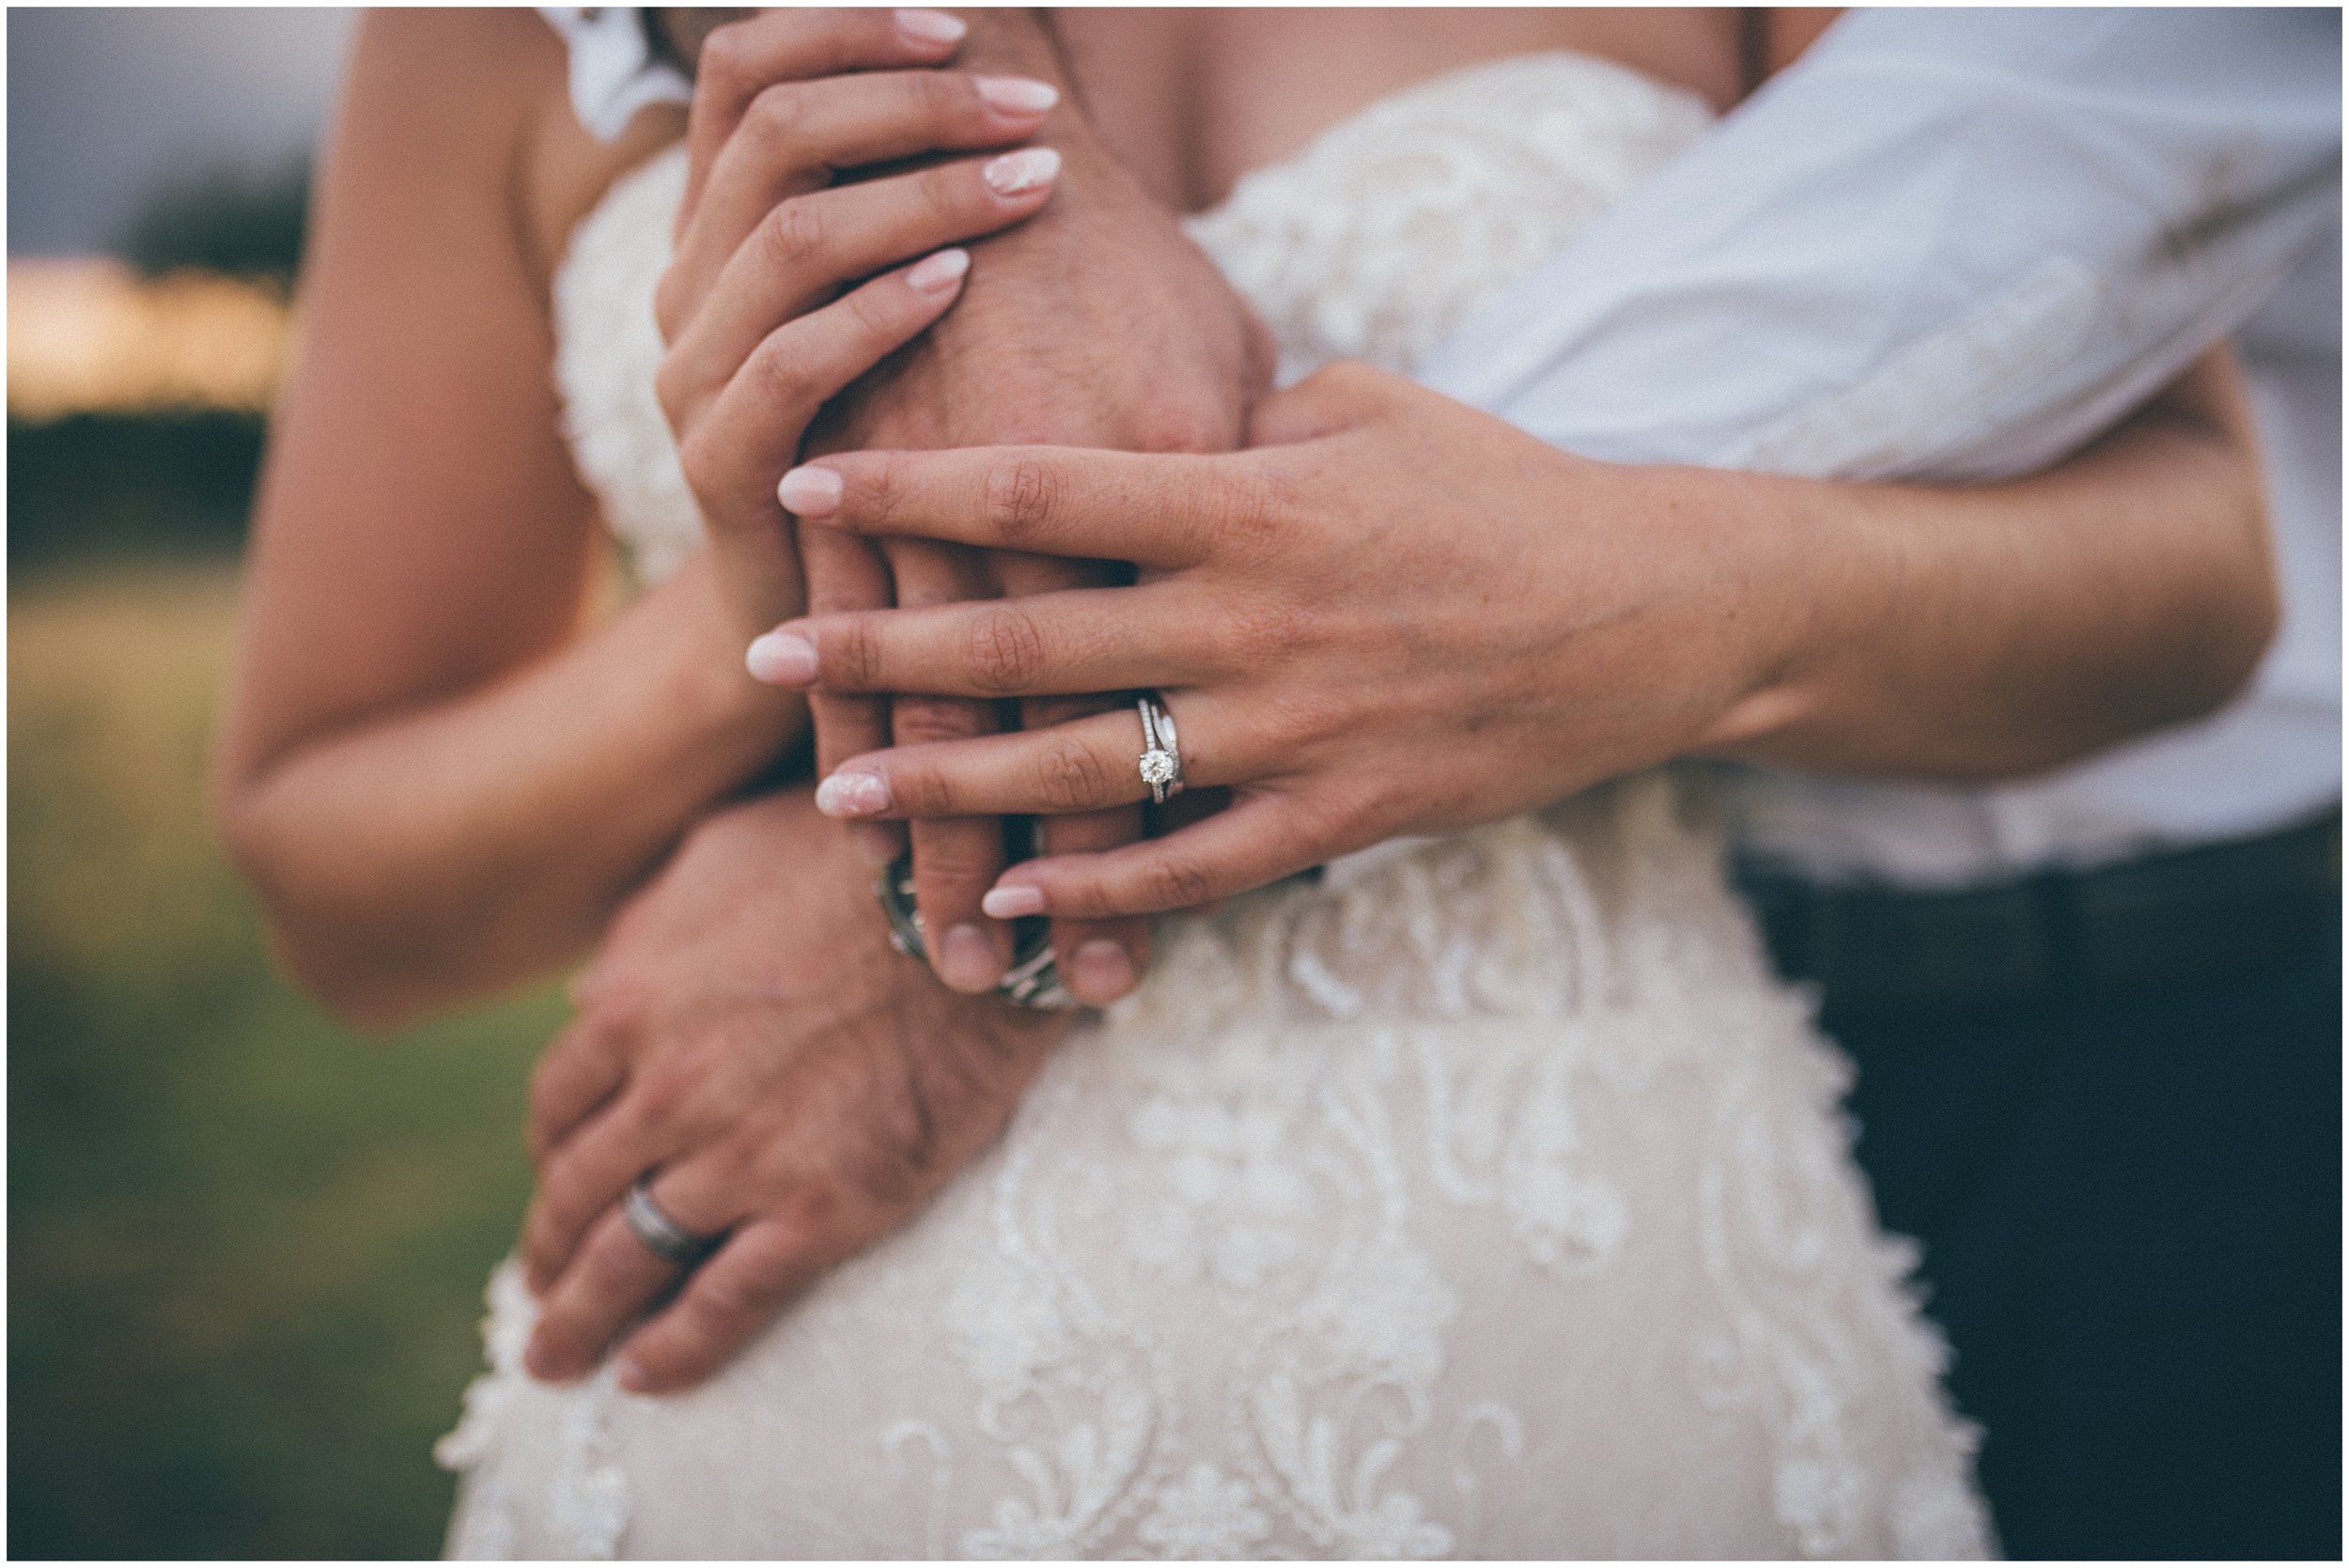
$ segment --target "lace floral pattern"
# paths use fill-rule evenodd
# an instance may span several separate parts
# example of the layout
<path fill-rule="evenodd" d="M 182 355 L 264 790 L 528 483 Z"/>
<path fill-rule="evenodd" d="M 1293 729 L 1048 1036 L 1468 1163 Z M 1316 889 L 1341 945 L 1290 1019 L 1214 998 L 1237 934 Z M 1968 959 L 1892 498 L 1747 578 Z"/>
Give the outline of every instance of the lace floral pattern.
<path fill-rule="evenodd" d="M 1159 1557 L 1982 1555 L 1988 1528 L 1968 1479 L 1971 1439 L 1939 1397 L 1940 1349 L 1903 1289 L 1910 1256 L 1877 1232 L 1836 1110 L 1847 1070 L 1765 969 L 1749 921 L 1727 891 L 1703 793 L 1669 771 L 1606 785 L 1544 814 L 1389 851 L 1323 882 L 1294 882 L 1162 930 L 1159 962 L 1138 992 L 1070 1038 L 996 1147 L 914 1224 L 834 1273 L 707 1389 L 676 1401 L 635 1401 L 601 1378 L 564 1390 L 531 1384 L 516 1364 L 530 1310 L 509 1270 L 491 1283 L 490 1366 L 440 1456 L 468 1473 L 450 1547 L 458 1555 Z M 1541 54 L 1437 78 L 1334 128 L 1292 163 L 1253 174 L 1191 230 L 1277 329 L 1289 376 L 1345 353 L 1406 367 L 1447 325 L 1702 129 L 1702 106 L 1604 62 Z M 650 400 L 645 334 L 678 166 L 672 153 L 618 185 L 578 236 L 558 293 L 562 380 L 579 462 L 648 577 L 682 559 L 697 529 Z"/>

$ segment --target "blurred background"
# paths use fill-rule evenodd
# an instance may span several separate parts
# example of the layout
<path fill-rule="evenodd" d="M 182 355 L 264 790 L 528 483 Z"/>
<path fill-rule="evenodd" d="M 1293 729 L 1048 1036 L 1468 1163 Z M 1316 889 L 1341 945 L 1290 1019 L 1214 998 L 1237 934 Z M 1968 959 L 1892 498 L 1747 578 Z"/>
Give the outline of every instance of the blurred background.
<path fill-rule="evenodd" d="M 202 780 L 234 638 L 239 556 L 271 399 L 290 339 L 309 162 L 334 96 L 352 15 L 325 9 L 11 9 L 8 15 L 9 1551 L 11 1557 L 407 1557 L 436 1554 L 453 1486 L 428 1454 L 478 1364 L 482 1284 L 513 1233 L 529 1183 L 518 1131 L 528 1063 L 562 1017 L 557 998 L 540 993 L 387 1041 L 355 1038 L 292 992 L 270 969 L 253 909 L 208 833 Z"/>

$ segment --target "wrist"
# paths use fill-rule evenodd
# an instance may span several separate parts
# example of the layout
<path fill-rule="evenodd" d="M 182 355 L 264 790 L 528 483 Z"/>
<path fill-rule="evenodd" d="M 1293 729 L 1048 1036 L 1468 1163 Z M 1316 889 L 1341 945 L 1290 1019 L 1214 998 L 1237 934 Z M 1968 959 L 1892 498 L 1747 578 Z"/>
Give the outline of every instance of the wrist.
<path fill-rule="evenodd" d="M 1714 713 L 1688 749 L 1693 753 L 1764 760 L 1828 710 L 1841 674 L 1866 644 L 1866 628 L 1892 599 L 1899 564 L 1859 528 L 1838 486 L 1773 476 L 1698 469 L 1671 470 L 1674 502 L 1695 519 L 1702 558 L 1719 564 L 1718 603 L 1711 609 L 1717 642 Z"/>
<path fill-rule="evenodd" d="M 646 595 L 670 627 L 666 643 L 672 651 L 664 683 L 664 699 L 730 771 L 748 776 L 797 742 L 809 723 L 805 696 L 752 678 L 743 660 L 754 632 L 742 631 L 742 615 L 708 550 L 696 551 L 674 576 Z"/>

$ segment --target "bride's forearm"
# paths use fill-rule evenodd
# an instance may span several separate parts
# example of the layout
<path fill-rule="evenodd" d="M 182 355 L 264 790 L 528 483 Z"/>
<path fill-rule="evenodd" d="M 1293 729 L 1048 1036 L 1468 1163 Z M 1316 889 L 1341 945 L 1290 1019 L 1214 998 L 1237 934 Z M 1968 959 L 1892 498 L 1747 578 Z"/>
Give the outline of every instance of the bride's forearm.
<path fill-rule="evenodd" d="M 613 908 L 696 816 L 777 758 L 804 729 L 804 705 L 747 679 L 706 563 L 700 558 L 592 632 L 478 689 L 334 727 L 249 766 L 230 761 L 218 795 L 224 834 L 264 901 L 278 955 L 311 990 L 346 1017 L 377 1026 L 562 965 L 591 944 Z"/>
<path fill-rule="evenodd" d="M 1975 486 L 1932 487 L 1734 478 L 1787 551 L 1778 556 L 1805 592 L 1774 596 L 1787 613 L 1779 669 L 1716 727 L 1705 749 L 1804 770 L 1961 781 L 2027 776 L 2067 764 L 2108 745 L 2210 712 L 2243 688 L 2272 635 L 2279 606 L 2254 439 L 2232 361 L 2213 355 L 2152 408 L 2060 468 L 2022 480 Z"/>

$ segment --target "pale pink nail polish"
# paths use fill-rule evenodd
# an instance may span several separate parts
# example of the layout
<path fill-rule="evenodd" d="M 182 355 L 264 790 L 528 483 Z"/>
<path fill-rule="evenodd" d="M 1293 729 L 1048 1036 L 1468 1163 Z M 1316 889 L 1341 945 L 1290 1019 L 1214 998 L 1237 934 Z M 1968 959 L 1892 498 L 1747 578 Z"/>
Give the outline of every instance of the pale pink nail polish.
<path fill-rule="evenodd" d="M 946 932 L 940 945 L 938 969 L 940 975 L 951 988 L 969 994 L 989 990 L 1003 975 L 996 949 L 984 931 L 972 924 L 958 924 Z"/>
<path fill-rule="evenodd" d="M 987 184 L 1001 196 L 1011 196 L 1046 184 L 1056 179 L 1061 166 L 1061 154 L 1050 147 L 1029 147 L 1004 154 L 992 160 L 984 166 L 982 174 Z"/>
<path fill-rule="evenodd" d="M 812 684 L 818 675 L 819 663 L 817 647 L 806 639 L 791 633 L 778 631 L 766 633 L 750 644 L 745 656 L 746 668 L 754 678 L 766 683 L 790 687 L 802 687 Z"/>
<path fill-rule="evenodd" d="M 643 1365 L 632 1357 L 622 1357 L 616 1364 L 617 1382 L 625 1389 L 633 1393 L 645 1393 L 650 1391 L 654 1381 Z"/>
<path fill-rule="evenodd" d="M 951 14 L 933 8 L 898 8 L 894 19 L 900 34 L 914 43 L 935 46 L 955 44 L 967 34 L 967 23 Z"/>
<path fill-rule="evenodd" d="M 938 252 L 914 264 L 906 274 L 908 284 L 918 292 L 933 296 L 948 292 L 957 286 L 970 268 L 970 255 L 965 249 L 954 248 Z"/>
<path fill-rule="evenodd" d="M 786 509 L 801 517 L 826 518 L 838 509 L 845 489 L 844 479 L 837 472 L 819 466 L 809 465 L 794 468 L 783 476 L 778 486 L 778 497 Z"/>
<path fill-rule="evenodd" d="M 1046 903 L 1043 893 L 1034 887 L 1021 885 L 997 886 L 983 896 L 981 903 L 982 909 L 988 917 L 1001 921 L 1013 920 L 1042 913 Z"/>
<path fill-rule="evenodd" d="M 842 770 L 833 773 L 819 784 L 815 794 L 815 802 L 820 812 L 832 816 L 872 816 L 888 810 L 892 799 L 886 778 L 873 772 Z"/>
<path fill-rule="evenodd" d="M 999 112 L 1015 115 L 1035 114 L 1049 111 L 1058 102 L 1060 95 L 1057 89 L 1045 82 L 1022 77 L 984 76 L 974 79 L 975 90 L 986 103 Z"/>

